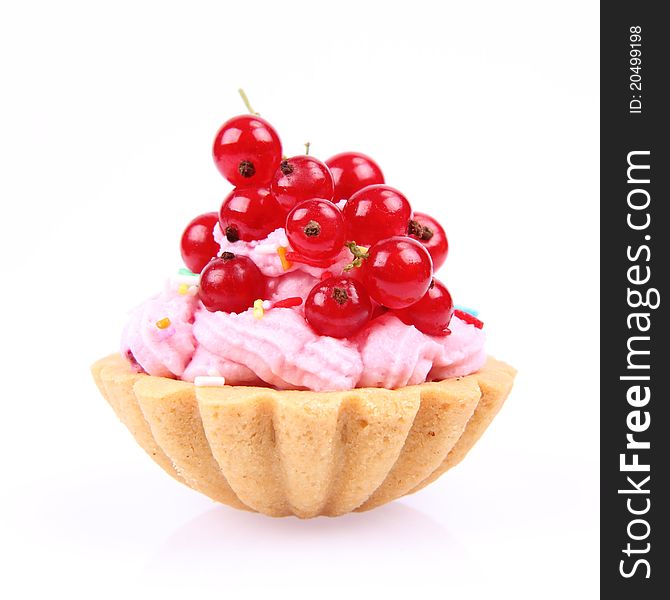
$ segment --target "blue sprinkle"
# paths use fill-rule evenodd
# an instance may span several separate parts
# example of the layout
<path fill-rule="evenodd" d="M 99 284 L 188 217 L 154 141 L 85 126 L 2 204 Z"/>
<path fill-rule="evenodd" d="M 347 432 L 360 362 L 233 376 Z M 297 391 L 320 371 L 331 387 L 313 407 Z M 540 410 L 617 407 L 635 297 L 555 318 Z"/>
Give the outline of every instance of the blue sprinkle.
<path fill-rule="evenodd" d="M 470 314 L 475 317 L 477 317 L 479 313 L 477 310 L 463 306 L 459 305 L 455 305 L 455 308 L 462 311 Z"/>

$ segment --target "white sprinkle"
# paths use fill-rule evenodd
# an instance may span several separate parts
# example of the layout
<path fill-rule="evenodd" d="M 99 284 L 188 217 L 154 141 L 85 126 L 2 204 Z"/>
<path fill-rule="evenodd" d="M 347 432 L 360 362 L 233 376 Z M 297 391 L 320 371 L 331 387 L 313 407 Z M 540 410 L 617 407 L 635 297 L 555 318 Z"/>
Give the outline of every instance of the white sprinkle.
<path fill-rule="evenodd" d="M 187 293 L 190 296 L 196 296 L 198 293 L 198 286 L 193 285 L 189 287 Z"/>
<path fill-rule="evenodd" d="M 268 310 L 272 307 L 272 303 L 268 300 L 264 300 L 262 303 L 262 306 L 264 310 Z"/>
<path fill-rule="evenodd" d="M 225 385 L 225 378 L 221 376 L 196 376 L 194 380 L 195 386 L 200 387 L 221 387 Z"/>

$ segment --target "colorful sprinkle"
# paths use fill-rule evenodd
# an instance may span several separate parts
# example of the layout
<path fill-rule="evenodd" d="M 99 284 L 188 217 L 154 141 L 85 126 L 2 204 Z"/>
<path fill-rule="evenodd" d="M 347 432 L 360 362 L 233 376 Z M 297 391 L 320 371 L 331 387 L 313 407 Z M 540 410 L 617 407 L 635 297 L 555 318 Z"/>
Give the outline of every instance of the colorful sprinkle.
<path fill-rule="evenodd" d="M 196 376 L 194 379 L 194 385 L 198 387 L 221 387 L 225 385 L 225 378 L 221 376 Z"/>
<path fill-rule="evenodd" d="M 287 248 L 283 246 L 279 246 L 276 251 L 280 258 L 283 270 L 286 271 L 292 266 L 287 257 Z"/>
<path fill-rule="evenodd" d="M 479 313 L 477 310 L 467 307 L 460 305 L 455 305 L 455 309 L 468 313 L 476 317 L 477 317 Z"/>
<path fill-rule="evenodd" d="M 188 294 L 189 290 L 189 285 L 185 283 L 181 283 L 178 288 L 178 292 L 180 295 L 184 295 Z"/>
<path fill-rule="evenodd" d="M 274 302 L 272 305 L 273 308 L 290 308 L 295 307 L 301 305 L 303 301 L 301 297 L 291 297 Z"/>
<path fill-rule="evenodd" d="M 473 315 L 457 308 L 454 312 L 455 316 L 469 324 L 473 325 L 477 328 L 482 330 L 484 323 Z"/>
<path fill-rule="evenodd" d="M 259 320 L 262 319 L 264 315 L 263 301 L 262 299 L 258 299 L 254 301 L 253 310 L 253 317 Z"/>
<path fill-rule="evenodd" d="M 333 260 L 325 261 L 321 261 L 306 257 L 302 255 L 295 252 L 286 252 L 286 258 L 291 262 L 303 264 L 319 268 L 325 268 L 333 264 Z"/>
<path fill-rule="evenodd" d="M 164 317 L 156 322 L 156 327 L 159 329 L 164 330 L 171 326 L 171 321 L 168 317 Z"/>
<path fill-rule="evenodd" d="M 186 291 L 182 292 L 182 286 L 186 286 L 187 290 L 189 286 L 199 285 L 200 281 L 200 274 L 194 273 L 186 268 L 182 268 L 178 270 L 177 274 L 171 278 L 171 282 L 178 287 L 179 293 L 182 295 L 186 295 Z"/>

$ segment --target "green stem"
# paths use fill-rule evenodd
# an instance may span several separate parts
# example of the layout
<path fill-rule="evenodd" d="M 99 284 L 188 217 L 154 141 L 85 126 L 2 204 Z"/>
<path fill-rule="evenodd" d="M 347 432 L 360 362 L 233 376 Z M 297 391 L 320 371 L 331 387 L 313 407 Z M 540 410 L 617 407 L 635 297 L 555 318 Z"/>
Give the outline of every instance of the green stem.
<path fill-rule="evenodd" d="M 254 110 L 251 105 L 249 100 L 245 92 L 242 88 L 239 88 L 238 91 L 249 113 L 254 115 L 259 116 L 259 113 L 255 111 Z"/>
<path fill-rule="evenodd" d="M 353 241 L 349 242 L 346 242 L 345 246 L 348 248 L 354 257 L 351 263 L 347 264 L 344 268 L 344 272 L 348 272 L 355 268 L 361 267 L 365 259 L 369 258 L 369 254 L 367 250 L 363 249 L 359 246 Z"/>

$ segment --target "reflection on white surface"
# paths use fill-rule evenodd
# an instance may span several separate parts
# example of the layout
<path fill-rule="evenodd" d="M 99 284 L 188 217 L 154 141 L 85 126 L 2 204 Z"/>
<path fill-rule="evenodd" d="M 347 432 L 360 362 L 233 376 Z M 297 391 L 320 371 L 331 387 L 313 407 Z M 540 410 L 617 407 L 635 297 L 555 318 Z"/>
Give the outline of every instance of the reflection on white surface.
<path fill-rule="evenodd" d="M 521 597 L 532 597 L 560 567 L 584 579 L 595 567 L 589 560 L 597 548 L 597 522 L 590 519 L 592 501 L 585 497 L 579 505 L 568 501 L 569 491 L 590 488 L 593 478 L 575 471 L 575 464 L 549 455 L 496 453 L 497 470 L 489 463 L 485 478 L 478 463 L 493 458 L 490 452 L 473 451 L 468 461 L 420 493 L 368 512 L 302 521 L 293 517 L 275 519 L 218 505 L 166 476 L 128 441 L 132 461 L 104 462 L 86 468 L 26 474 L 24 482 L 8 480 L 0 490 L 0 547 L 4 572 L 0 582 L 1 598 L 41 598 L 48 587 L 50 597 L 90 598 L 93 589 L 97 598 L 183 598 L 196 591 L 207 597 L 240 597 L 271 593 L 274 598 L 327 598 L 343 593 L 353 598 L 391 590 L 404 597 L 411 593 L 443 591 L 475 598 L 494 596 L 499 588 L 523 590 Z M 566 582 L 542 598 L 564 598 Z M 569 556 L 563 550 L 577 539 L 581 540 Z M 595 597 L 595 583 L 581 597 Z"/>
<path fill-rule="evenodd" d="M 336 518 L 302 520 L 292 517 L 277 519 L 213 504 L 206 498 L 174 482 L 149 464 L 147 472 L 121 470 L 128 467 L 120 464 L 120 470 L 70 472 L 60 477 L 10 489 L 0 496 L 4 509 L 0 517 L 0 529 L 15 540 L 11 562 L 17 566 L 11 574 L 27 594 L 41 581 L 31 574 L 36 564 L 55 590 L 72 591 L 102 584 L 107 593 L 141 589 L 146 594 L 160 590 L 169 596 L 185 589 L 217 590 L 225 579 L 227 591 L 274 587 L 290 590 L 299 579 L 302 591 L 316 590 L 327 580 L 330 592 L 355 585 L 360 591 L 374 588 L 392 572 L 395 586 L 413 588 L 434 583 L 433 574 L 468 560 L 467 551 L 457 538 L 435 519 L 399 501 L 365 513 L 355 513 Z"/>
<path fill-rule="evenodd" d="M 395 571 L 403 581 L 402 572 L 410 559 L 417 567 L 412 568 L 414 579 L 422 572 L 435 572 L 445 561 L 452 562 L 466 558 L 464 547 L 444 527 L 428 516 L 400 502 L 396 502 L 365 513 L 355 513 L 336 518 L 319 518 L 303 521 L 291 517 L 276 519 L 223 507 L 216 507 L 204 512 L 176 530 L 157 551 L 148 563 L 143 574 L 143 580 L 180 583 L 185 572 L 215 581 L 220 580 L 221 574 L 234 572 L 235 577 L 254 581 L 262 564 L 262 576 L 271 585 L 286 583 L 297 577 L 315 584 L 338 573 L 343 577 L 358 581 L 365 576 L 375 581 Z M 345 584 L 336 580 L 331 585 Z"/>

